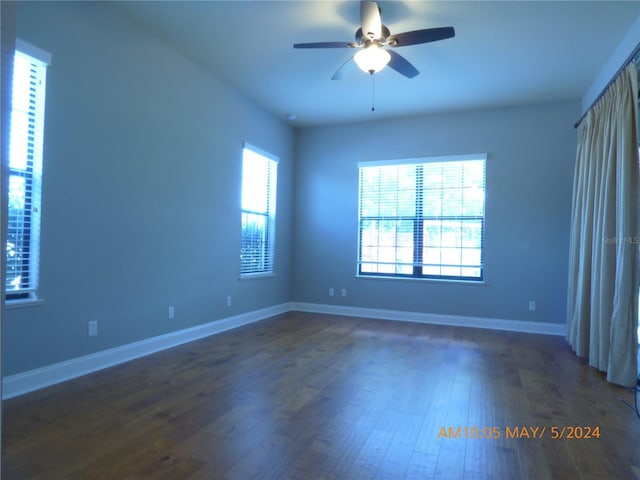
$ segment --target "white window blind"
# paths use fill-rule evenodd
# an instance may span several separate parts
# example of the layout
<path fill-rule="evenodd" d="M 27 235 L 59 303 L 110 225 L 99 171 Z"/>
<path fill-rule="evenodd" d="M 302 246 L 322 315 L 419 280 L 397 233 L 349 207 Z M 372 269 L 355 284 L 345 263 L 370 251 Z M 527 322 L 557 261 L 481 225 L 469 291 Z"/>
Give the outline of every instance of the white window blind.
<path fill-rule="evenodd" d="M 277 158 L 251 145 L 245 143 L 243 150 L 241 217 L 242 228 L 241 243 L 241 275 L 273 274 L 274 263 L 277 168 L 278 162 Z"/>
<path fill-rule="evenodd" d="M 359 237 L 358 274 L 362 276 L 381 276 L 426 278 L 475 281 L 483 281 L 484 215 L 485 189 L 485 155 L 473 155 L 384 162 L 364 162 L 360 164 L 359 203 Z"/>
<path fill-rule="evenodd" d="M 6 253 L 6 292 L 7 300 L 34 298 L 38 287 L 39 265 L 40 222 L 43 142 L 46 77 L 46 69 L 50 59 L 49 54 L 24 42 L 17 41 L 14 63 L 9 145 L 8 223 Z"/>

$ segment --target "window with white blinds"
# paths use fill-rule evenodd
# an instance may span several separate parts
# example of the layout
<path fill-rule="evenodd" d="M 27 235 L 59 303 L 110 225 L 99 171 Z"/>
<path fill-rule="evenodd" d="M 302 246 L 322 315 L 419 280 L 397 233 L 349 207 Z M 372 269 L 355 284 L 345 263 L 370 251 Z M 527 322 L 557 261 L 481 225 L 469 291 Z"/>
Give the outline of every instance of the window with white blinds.
<path fill-rule="evenodd" d="M 384 162 L 360 162 L 359 167 L 359 234 L 358 275 L 476 281 L 483 281 L 483 256 L 486 154 L 404 160 Z"/>
<path fill-rule="evenodd" d="M 47 66 L 50 62 L 50 54 L 19 40 L 16 44 L 13 73 L 9 147 L 8 221 L 6 253 L 6 300 L 35 299 L 38 286 L 39 267 L 42 164 L 46 76 Z"/>
<path fill-rule="evenodd" d="M 278 162 L 277 158 L 251 145 L 245 143 L 243 151 L 241 215 L 242 230 L 241 241 L 241 276 L 247 276 L 273 273 L 274 263 L 277 168 Z"/>

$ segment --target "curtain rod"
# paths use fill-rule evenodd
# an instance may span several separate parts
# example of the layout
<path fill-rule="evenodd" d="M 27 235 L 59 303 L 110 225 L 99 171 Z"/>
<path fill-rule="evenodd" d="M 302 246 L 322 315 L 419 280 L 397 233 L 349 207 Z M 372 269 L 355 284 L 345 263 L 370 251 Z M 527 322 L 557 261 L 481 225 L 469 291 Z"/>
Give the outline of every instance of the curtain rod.
<path fill-rule="evenodd" d="M 601 98 L 622 72 L 630 63 L 640 61 L 640 42 L 623 63 L 622 65 L 616 72 L 611 79 L 605 86 L 600 93 L 596 98 L 586 110 L 577 122 L 575 123 L 574 128 L 577 128 L 585 118 L 587 114 L 595 105 Z"/>

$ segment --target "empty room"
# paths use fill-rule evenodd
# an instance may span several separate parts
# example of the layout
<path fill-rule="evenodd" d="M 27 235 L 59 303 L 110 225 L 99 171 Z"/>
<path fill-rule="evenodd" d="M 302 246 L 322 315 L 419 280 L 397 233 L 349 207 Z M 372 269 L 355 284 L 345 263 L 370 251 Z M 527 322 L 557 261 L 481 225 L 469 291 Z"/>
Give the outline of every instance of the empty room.
<path fill-rule="evenodd" d="M 1 477 L 8 480 L 225 479 L 640 479 L 638 316 L 640 212 L 638 82 L 640 63 L 640 2 L 634 1 L 2 1 L 2 221 L 1 398 Z"/>

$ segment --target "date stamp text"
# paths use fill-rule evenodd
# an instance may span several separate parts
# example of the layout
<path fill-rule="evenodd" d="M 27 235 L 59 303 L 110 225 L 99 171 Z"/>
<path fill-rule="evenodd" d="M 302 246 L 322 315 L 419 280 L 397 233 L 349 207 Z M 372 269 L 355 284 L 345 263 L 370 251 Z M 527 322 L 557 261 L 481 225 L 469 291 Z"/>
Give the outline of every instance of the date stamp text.
<path fill-rule="evenodd" d="M 504 426 L 506 427 L 492 426 L 441 426 L 438 433 L 438 438 L 456 439 L 460 438 L 469 439 L 540 439 L 547 438 L 555 440 L 565 440 L 599 439 L 601 436 L 600 426 L 546 426 L 524 425 Z"/>

